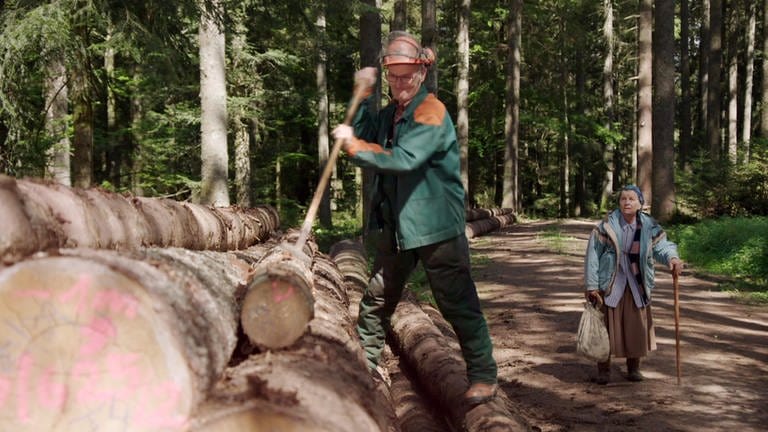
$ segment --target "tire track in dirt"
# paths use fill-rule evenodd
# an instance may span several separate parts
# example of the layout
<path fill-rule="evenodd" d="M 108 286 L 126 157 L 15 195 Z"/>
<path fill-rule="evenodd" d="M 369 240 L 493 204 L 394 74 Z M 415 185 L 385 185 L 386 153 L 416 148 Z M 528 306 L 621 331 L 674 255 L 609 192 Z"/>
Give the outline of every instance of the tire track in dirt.
<path fill-rule="evenodd" d="M 583 254 L 589 233 L 597 220 L 563 220 L 520 224 L 471 240 L 474 261 L 473 273 L 493 337 L 501 389 L 539 431 L 764 431 L 768 422 L 768 307 L 739 304 L 717 289 L 715 283 L 698 278 L 688 271 L 680 278 L 682 385 L 676 383 L 672 276 L 664 266 L 657 266 L 657 283 L 653 303 L 658 349 L 645 358 L 642 367 L 646 380 L 640 383 L 630 383 L 623 378 L 626 370 L 623 358 L 612 362 L 612 382 L 604 387 L 589 382 L 597 367 L 575 353 L 575 335 L 583 305 Z M 565 239 L 561 253 L 555 253 L 539 235 L 547 230 L 557 230 Z"/>

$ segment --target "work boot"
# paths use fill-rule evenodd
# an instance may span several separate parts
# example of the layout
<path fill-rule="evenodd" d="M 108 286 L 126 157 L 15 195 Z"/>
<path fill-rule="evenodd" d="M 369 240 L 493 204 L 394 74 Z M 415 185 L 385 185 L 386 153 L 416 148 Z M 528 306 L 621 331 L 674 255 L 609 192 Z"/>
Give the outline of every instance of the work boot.
<path fill-rule="evenodd" d="M 640 358 L 627 358 L 626 362 L 627 366 L 627 380 L 635 382 L 639 382 L 644 380 L 644 376 L 641 374 L 639 369 L 640 365 Z"/>
<path fill-rule="evenodd" d="M 471 407 L 488 402 L 495 397 L 498 389 L 498 385 L 494 383 L 478 383 L 480 382 L 472 384 L 464 395 L 464 400 L 467 405 Z"/>
<path fill-rule="evenodd" d="M 609 383 L 610 379 L 610 360 L 603 362 L 598 362 L 597 365 L 598 373 L 594 381 L 596 383 L 600 385 L 605 385 Z"/>

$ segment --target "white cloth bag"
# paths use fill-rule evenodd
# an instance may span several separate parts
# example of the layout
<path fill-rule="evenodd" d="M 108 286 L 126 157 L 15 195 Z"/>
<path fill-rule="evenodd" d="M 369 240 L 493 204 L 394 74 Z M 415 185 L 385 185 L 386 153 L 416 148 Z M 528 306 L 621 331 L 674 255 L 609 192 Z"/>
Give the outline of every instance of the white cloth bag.
<path fill-rule="evenodd" d="M 597 308 L 589 302 L 585 302 L 583 312 L 580 321 L 577 336 L 577 353 L 593 361 L 603 362 L 609 360 L 610 350 L 609 336 L 606 328 L 602 311 Z"/>

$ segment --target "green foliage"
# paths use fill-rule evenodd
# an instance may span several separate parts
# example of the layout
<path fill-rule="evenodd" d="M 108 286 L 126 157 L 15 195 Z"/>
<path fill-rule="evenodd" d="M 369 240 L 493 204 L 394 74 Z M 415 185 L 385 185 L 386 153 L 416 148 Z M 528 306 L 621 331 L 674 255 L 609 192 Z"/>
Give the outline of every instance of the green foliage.
<path fill-rule="evenodd" d="M 693 265 L 706 271 L 731 277 L 740 282 L 741 287 L 755 286 L 764 291 L 768 290 L 768 217 L 736 218 L 725 217 L 717 219 L 707 220 L 691 225 L 677 226 L 669 228 L 669 237 L 676 241 L 682 257 Z"/>
<path fill-rule="evenodd" d="M 683 206 L 692 208 L 694 213 L 703 217 L 761 215 L 768 215 L 768 153 L 765 142 L 757 142 L 753 147 L 753 152 L 749 162 L 735 165 L 727 161 L 714 161 L 703 152 L 691 162 L 691 171 L 680 175 L 679 189 Z"/>

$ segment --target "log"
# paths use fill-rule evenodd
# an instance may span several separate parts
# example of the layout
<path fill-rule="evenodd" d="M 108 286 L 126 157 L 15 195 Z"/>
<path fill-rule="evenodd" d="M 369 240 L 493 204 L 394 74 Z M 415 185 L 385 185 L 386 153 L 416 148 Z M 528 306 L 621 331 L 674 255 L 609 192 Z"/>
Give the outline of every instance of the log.
<path fill-rule="evenodd" d="M 465 214 L 467 223 L 476 220 L 489 218 L 495 216 L 510 214 L 514 213 L 514 210 L 510 208 L 470 208 L 472 209 L 467 209 Z"/>
<path fill-rule="evenodd" d="M 466 223 L 465 228 L 465 233 L 468 239 L 514 224 L 516 221 L 516 215 L 513 213 L 508 213 L 475 220 L 471 222 Z"/>
<path fill-rule="evenodd" d="M 0 265 L 9 265 L 39 251 L 57 248 L 86 248 L 128 250 L 151 246 L 223 251 L 244 248 L 266 241 L 275 231 L 279 222 L 276 211 L 268 206 L 246 209 L 234 207 L 217 208 L 157 198 L 129 197 L 95 188 L 82 190 L 58 184 L 26 179 L 16 179 L 0 174 L 0 195 L 3 205 L 0 215 L 0 226 L 6 227 L 0 233 Z"/>
<path fill-rule="evenodd" d="M 367 370 L 361 348 L 354 332 L 342 291 L 343 278 L 331 260 L 321 253 L 315 253 L 313 263 L 313 296 L 315 300 L 315 314 L 306 333 L 292 345 L 283 349 L 253 354 L 242 362 L 229 368 L 214 390 L 211 397 L 201 409 L 191 425 L 191 430 L 198 432 L 216 432 L 254 430 L 278 430 L 282 432 L 318 431 L 322 432 L 395 431 L 394 412 L 387 399 L 376 390 L 376 384 Z"/>
<path fill-rule="evenodd" d="M 498 397 L 493 401 L 470 409 L 463 402 L 463 394 L 468 387 L 465 363 L 458 348 L 457 341 L 450 341 L 437 327 L 412 298 L 405 298 L 398 306 L 392 320 L 392 335 L 396 345 L 393 349 L 415 374 L 421 387 L 444 412 L 448 421 L 455 430 L 465 430 L 469 432 L 510 431 L 528 431 L 529 427 L 523 418 L 509 411 L 503 401 L 503 397 Z"/>
<path fill-rule="evenodd" d="M 54 254 L 38 255 L 0 270 L 0 340 L 4 349 L 0 377 L 0 430 L 27 431 L 55 430 L 60 431 L 103 430 L 156 431 L 180 431 L 186 429 L 192 412 L 203 400 L 225 368 L 235 344 L 237 299 L 245 287 L 250 267 L 233 254 L 175 249 L 122 252 L 76 248 L 59 250 Z M 264 251 L 253 248 L 240 254 L 260 255 Z"/>
<path fill-rule="evenodd" d="M 240 315 L 241 326 L 250 343 L 261 351 L 284 348 L 294 343 L 303 335 L 314 315 L 314 299 L 312 295 L 313 281 L 311 261 L 317 250 L 316 244 L 310 240 L 305 243 L 302 257 L 292 248 L 297 236 L 296 232 L 290 232 L 283 236 L 281 242 L 267 250 L 263 257 L 255 264 L 253 277 L 247 288 Z"/>

